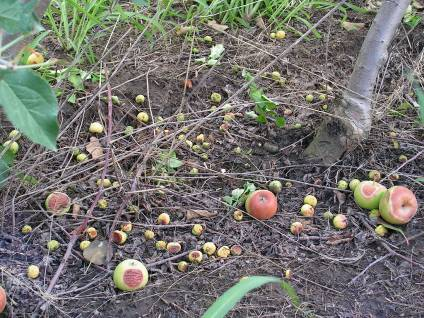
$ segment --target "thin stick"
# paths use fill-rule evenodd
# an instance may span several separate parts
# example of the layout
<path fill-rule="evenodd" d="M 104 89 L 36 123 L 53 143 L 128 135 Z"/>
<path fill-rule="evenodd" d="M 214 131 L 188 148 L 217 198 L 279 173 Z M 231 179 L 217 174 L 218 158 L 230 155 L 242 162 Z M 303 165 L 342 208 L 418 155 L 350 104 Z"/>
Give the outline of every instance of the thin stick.
<path fill-rule="evenodd" d="M 391 253 L 389 253 L 379 258 L 371 263 L 362 271 L 349 282 L 348 285 L 349 286 L 353 284 L 362 276 L 373 266 L 387 258 L 392 255 L 394 255 Z"/>
<path fill-rule="evenodd" d="M 101 183 L 99 189 L 95 198 L 92 204 L 87 212 L 82 224 L 77 227 L 72 233 L 72 235 L 67 247 L 65 254 L 60 264 L 47 289 L 46 293 L 50 293 L 53 289 L 57 282 L 72 252 L 73 247 L 78 239 L 79 235 L 84 231 L 88 223 L 89 219 L 92 215 L 92 213 L 103 193 L 104 192 L 103 183 Z M 107 147 L 104 164 L 104 168 L 101 176 L 102 180 L 105 179 L 109 163 L 110 151 L 110 146 L 112 131 L 112 97 L 110 85 L 107 78 L 108 74 L 107 68 L 105 68 L 105 72 L 108 90 L 108 116 L 107 143 Z"/>

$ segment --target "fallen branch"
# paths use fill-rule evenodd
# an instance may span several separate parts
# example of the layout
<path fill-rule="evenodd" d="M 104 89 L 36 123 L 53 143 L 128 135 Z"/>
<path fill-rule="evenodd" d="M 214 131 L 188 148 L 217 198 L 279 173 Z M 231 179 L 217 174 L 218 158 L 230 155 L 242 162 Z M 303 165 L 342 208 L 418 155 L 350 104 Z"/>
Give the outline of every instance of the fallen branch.
<path fill-rule="evenodd" d="M 95 198 L 92 204 L 87 212 L 82 224 L 75 229 L 73 231 L 64 256 L 60 264 L 47 289 L 46 293 L 50 293 L 52 291 L 56 284 L 72 252 L 73 247 L 81 234 L 83 233 L 87 226 L 89 220 L 92 215 L 93 211 L 102 195 L 104 191 L 103 183 L 101 183 L 99 189 Z M 109 72 L 105 69 L 106 78 L 108 91 L 108 112 L 107 135 L 106 141 L 107 143 L 107 147 L 104 164 L 104 167 L 101 178 L 104 179 L 106 178 L 107 168 L 109 164 L 110 156 L 110 149 L 112 129 L 112 96 L 110 84 L 107 77 Z"/>

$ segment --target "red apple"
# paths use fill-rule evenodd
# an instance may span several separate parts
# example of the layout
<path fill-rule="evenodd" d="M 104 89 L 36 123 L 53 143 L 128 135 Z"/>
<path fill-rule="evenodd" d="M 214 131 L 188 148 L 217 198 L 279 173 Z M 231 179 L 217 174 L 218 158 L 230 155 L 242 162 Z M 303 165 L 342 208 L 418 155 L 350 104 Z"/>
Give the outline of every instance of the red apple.
<path fill-rule="evenodd" d="M 266 190 L 258 190 L 251 193 L 247 198 L 245 203 L 245 207 L 248 213 L 253 217 L 260 220 L 265 220 L 269 219 L 275 215 L 277 211 L 278 205 L 276 196 L 270 191 Z"/>
<path fill-rule="evenodd" d="M 7 303 L 7 299 L 5 290 L 0 286 L 0 313 L 2 313 L 3 312 L 5 308 Z"/>
<path fill-rule="evenodd" d="M 361 208 L 370 209 L 378 209 L 380 200 L 384 194 L 388 190 L 384 186 L 374 181 L 363 181 L 358 185 L 357 185 L 354 191 L 354 197 L 355 201 Z"/>
<path fill-rule="evenodd" d="M 383 196 L 380 201 L 379 208 L 382 218 L 386 221 L 392 224 L 405 224 L 409 222 L 416 213 L 418 209 L 418 204 L 415 196 L 413 192 L 407 188 L 403 186 L 394 186 L 387 191 Z"/>

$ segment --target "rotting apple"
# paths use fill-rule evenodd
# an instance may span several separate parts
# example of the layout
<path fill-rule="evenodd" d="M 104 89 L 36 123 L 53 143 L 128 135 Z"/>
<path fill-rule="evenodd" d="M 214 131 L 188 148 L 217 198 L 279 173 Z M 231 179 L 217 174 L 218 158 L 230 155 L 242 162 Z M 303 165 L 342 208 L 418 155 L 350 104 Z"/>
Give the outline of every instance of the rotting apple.
<path fill-rule="evenodd" d="M 242 253 L 242 246 L 238 245 L 233 245 L 232 247 L 231 245 L 230 251 L 231 255 L 236 256 L 240 256 Z"/>
<path fill-rule="evenodd" d="M 245 207 L 247 212 L 253 217 L 260 220 L 267 220 L 273 217 L 276 213 L 278 208 L 278 204 L 276 196 L 270 191 L 266 190 L 257 190 L 248 195 L 245 203 Z"/>
<path fill-rule="evenodd" d="M 200 236 L 203 233 L 204 229 L 202 225 L 200 224 L 195 224 L 192 228 L 192 234 L 196 236 Z"/>
<path fill-rule="evenodd" d="M 347 218 L 345 215 L 341 214 L 337 214 L 333 219 L 333 224 L 335 228 L 341 230 L 339 229 L 344 229 L 347 227 L 348 223 Z"/>
<path fill-rule="evenodd" d="M 122 224 L 121 225 L 121 231 L 128 233 L 130 233 L 132 231 L 133 227 L 133 226 L 131 222 L 127 222 Z"/>
<path fill-rule="evenodd" d="M 112 232 L 111 236 L 111 240 L 115 243 L 121 245 L 125 243 L 128 237 L 127 233 L 124 232 L 119 230 L 116 230 Z"/>
<path fill-rule="evenodd" d="M 44 57 L 41 53 L 34 51 L 28 56 L 27 63 L 29 65 L 31 65 L 40 64 L 44 62 Z"/>
<path fill-rule="evenodd" d="M 0 286 L 0 312 L 1 314 L 4 310 L 6 306 L 7 302 L 7 296 L 5 291 L 3 287 Z"/>
<path fill-rule="evenodd" d="M 206 242 L 203 246 L 202 248 L 203 252 L 209 256 L 214 254 L 216 250 L 216 245 L 212 242 Z"/>
<path fill-rule="evenodd" d="M 308 217 L 313 217 L 314 215 L 315 210 L 314 209 L 311 205 L 307 204 L 302 205 L 302 206 L 300 211 L 303 216 Z"/>
<path fill-rule="evenodd" d="M 186 272 L 188 268 L 189 264 L 185 261 L 182 261 L 178 262 L 178 263 L 177 267 L 180 272 Z"/>
<path fill-rule="evenodd" d="M 369 171 L 368 175 L 369 179 L 375 181 L 375 182 L 379 182 L 381 179 L 381 173 L 377 170 L 373 170 Z"/>
<path fill-rule="evenodd" d="M 84 249 L 88 248 L 91 243 L 90 241 L 86 240 L 82 241 L 80 243 L 80 249 L 82 250 L 86 250 Z"/>
<path fill-rule="evenodd" d="M 169 242 L 167 245 L 166 250 L 167 248 L 168 253 L 173 254 L 175 254 L 180 252 L 182 248 L 181 244 L 178 242 Z"/>
<path fill-rule="evenodd" d="M 87 236 L 91 239 L 95 239 L 97 236 L 97 232 L 96 228 L 92 227 L 88 227 L 85 232 L 86 232 Z"/>
<path fill-rule="evenodd" d="M 61 215 L 68 212 L 70 210 L 71 204 L 71 200 L 67 194 L 66 193 L 58 192 L 57 191 L 52 193 L 46 198 L 45 204 L 47 211 L 55 215 Z"/>
<path fill-rule="evenodd" d="M 137 120 L 142 123 L 148 123 L 149 119 L 149 115 L 145 112 L 139 112 L 137 115 Z"/>
<path fill-rule="evenodd" d="M 293 222 L 290 227 L 290 232 L 294 235 L 299 235 L 304 229 L 304 225 L 300 222 L 296 222 L 298 221 L 294 222 Z"/>
<path fill-rule="evenodd" d="M 114 271 L 113 276 L 113 280 L 116 287 L 117 288 L 123 291 L 133 291 L 138 290 L 143 288 L 147 285 L 149 276 L 146 268 L 144 264 L 137 260 L 133 259 L 127 259 L 118 264 Z"/>
<path fill-rule="evenodd" d="M 201 252 L 197 250 L 193 250 L 188 254 L 188 258 L 191 263 L 198 264 L 202 262 L 203 256 Z"/>
<path fill-rule="evenodd" d="M 393 224 L 406 224 L 414 217 L 417 212 L 418 208 L 418 203 L 416 198 L 413 192 L 407 188 L 403 186 L 394 186 L 388 190 L 382 197 L 379 203 L 379 210 L 383 219 L 387 222 Z"/>
<path fill-rule="evenodd" d="M 387 190 L 386 187 L 374 181 L 363 181 L 355 188 L 354 195 L 354 199 L 357 204 L 362 208 L 369 209 L 378 209 L 380 200 L 384 194 Z"/>
<path fill-rule="evenodd" d="M 161 213 L 158 217 L 157 219 L 157 223 L 161 225 L 166 225 L 170 224 L 170 218 L 169 214 L 165 213 Z"/>
<path fill-rule="evenodd" d="M 238 221 L 242 221 L 243 219 L 243 212 L 240 210 L 235 210 L 233 214 L 233 216 L 234 220 Z"/>
<path fill-rule="evenodd" d="M 166 250 L 167 248 L 167 242 L 163 240 L 160 240 L 155 243 L 155 245 L 156 249 L 162 251 Z"/>

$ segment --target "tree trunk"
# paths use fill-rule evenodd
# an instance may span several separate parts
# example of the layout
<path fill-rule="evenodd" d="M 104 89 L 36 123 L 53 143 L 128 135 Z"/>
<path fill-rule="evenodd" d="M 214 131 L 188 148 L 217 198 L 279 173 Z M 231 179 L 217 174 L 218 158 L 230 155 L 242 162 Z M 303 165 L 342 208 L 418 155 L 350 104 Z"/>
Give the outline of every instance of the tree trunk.
<path fill-rule="evenodd" d="M 387 59 L 387 49 L 392 40 L 411 0 L 385 0 L 379 10 L 363 43 L 347 88 L 343 94 L 341 105 L 336 110 L 335 114 L 337 118 L 326 119 L 318 129 L 314 139 L 304 152 L 306 158 L 330 164 L 340 159 L 345 152 L 352 149 L 368 137 L 371 128 L 372 116 L 372 98 L 377 77 L 380 69 Z"/>

